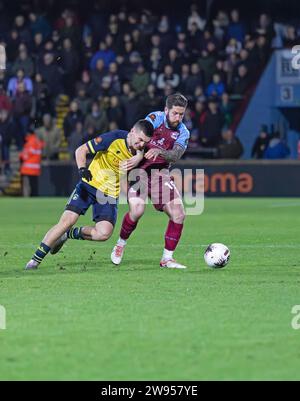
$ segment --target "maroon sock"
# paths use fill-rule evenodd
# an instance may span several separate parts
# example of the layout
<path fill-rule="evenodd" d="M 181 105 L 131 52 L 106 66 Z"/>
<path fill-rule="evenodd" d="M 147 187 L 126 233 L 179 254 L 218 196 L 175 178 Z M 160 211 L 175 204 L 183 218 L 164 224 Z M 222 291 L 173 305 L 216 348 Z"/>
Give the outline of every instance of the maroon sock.
<path fill-rule="evenodd" d="M 174 251 L 180 239 L 183 227 L 183 224 L 178 224 L 170 220 L 165 234 L 165 249 L 166 249 L 170 251 Z"/>
<path fill-rule="evenodd" d="M 128 213 L 127 212 L 123 219 L 122 225 L 120 233 L 120 238 L 124 240 L 127 240 L 131 234 L 135 229 L 137 225 L 137 222 L 132 221 Z"/>

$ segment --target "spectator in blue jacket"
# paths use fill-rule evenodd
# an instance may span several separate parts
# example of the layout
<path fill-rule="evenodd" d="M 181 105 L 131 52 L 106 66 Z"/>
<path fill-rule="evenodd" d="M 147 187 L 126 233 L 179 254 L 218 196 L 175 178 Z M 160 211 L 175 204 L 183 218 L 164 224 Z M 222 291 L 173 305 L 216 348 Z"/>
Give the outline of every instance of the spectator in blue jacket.
<path fill-rule="evenodd" d="M 240 17 L 239 12 L 237 9 L 233 9 L 230 13 L 231 20 L 228 27 L 227 34 L 227 40 L 234 38 L 243 44 L 244 43 L 245 35 L 245 28 L 244 24 L 240 21 Z"/>
<path fill-rule="evenodd" d="M 93 70 L 96 68 L 97 60 L 102 59 L 106 68 L 108 68 L 109 64 L 115 61 L 116 57 L 115 52 L 107 47 L 106 43 L 102 41 L 101 40 L 99 47 L 99 49 L 93 56 L 90 63 L 90 69 Z"/>
<path fill-rule="evenodd" d="M 210 97 L 221 97 L 225 91 L 225 87 L 223 81 L 222 83 L 221 78 L 219 74 L 213 74 L 212 82 L 208 85 L 207 90 L 207 96 Z"/>
<path fill-rule="evenodd" d="M 290 154 L 290 150 L 289 149 L 285 143 L 280 137 L 280 133 L 279 132 L 275 132 L 266 149 L 264 153 L 264 159 L 285 159 Z"/>

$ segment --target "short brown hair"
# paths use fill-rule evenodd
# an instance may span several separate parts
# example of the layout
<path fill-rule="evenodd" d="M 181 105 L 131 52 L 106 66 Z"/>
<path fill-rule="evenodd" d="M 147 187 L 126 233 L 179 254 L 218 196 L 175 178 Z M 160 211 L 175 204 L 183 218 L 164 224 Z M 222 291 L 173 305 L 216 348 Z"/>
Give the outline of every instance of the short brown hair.
<path fill-rule="evenodd" d="M 148 120 L 144 119 L 140 119 L 134 124 L 134 128 L 135 128 L 142 131 L 147 137 L 152 137 L 154 129 L 153 125 Z"/>
<path fill-rule="evenodd" d="M 186 108 L 188 103 L 188 101 L 186 97 L 181 94 L 182 93 L 177 92 L 168 96 L 166 100 L 166 106 L 169 110 L 170 109 L 174 106 L 178 106 Z"/>

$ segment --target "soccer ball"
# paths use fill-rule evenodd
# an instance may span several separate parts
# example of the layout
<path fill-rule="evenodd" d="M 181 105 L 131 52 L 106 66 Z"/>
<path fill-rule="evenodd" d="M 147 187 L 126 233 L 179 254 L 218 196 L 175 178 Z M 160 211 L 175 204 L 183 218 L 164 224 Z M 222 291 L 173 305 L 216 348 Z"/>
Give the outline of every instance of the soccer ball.
<path fill-rule="evenodd" d="M 230 251 L 228 247 L 223 244 L 219 243 L 213 243 L 208 246 L 204 254 L 204 259 L 206 263 L 209 267 L 216 268 L 221 268 L 225 267 L 228 263 L 230 258 Z"/>

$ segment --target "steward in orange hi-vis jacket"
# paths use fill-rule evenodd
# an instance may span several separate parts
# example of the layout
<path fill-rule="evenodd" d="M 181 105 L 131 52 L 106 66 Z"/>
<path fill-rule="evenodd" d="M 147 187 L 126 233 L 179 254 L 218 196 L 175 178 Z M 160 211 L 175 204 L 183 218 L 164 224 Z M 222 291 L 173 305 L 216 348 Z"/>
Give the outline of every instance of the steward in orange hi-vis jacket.
<path fill-rule="evenodd" d="M 21 162 L 21 166 L 20 171 L 22 178 L 22 188 L 23 196 L 37 196 L 38 192 L 38 177 L 41 173 L 42 150 L 44 143 L 32 132 L 25 137 L 26 141 L 22 151 L 19 157 Z"/>

